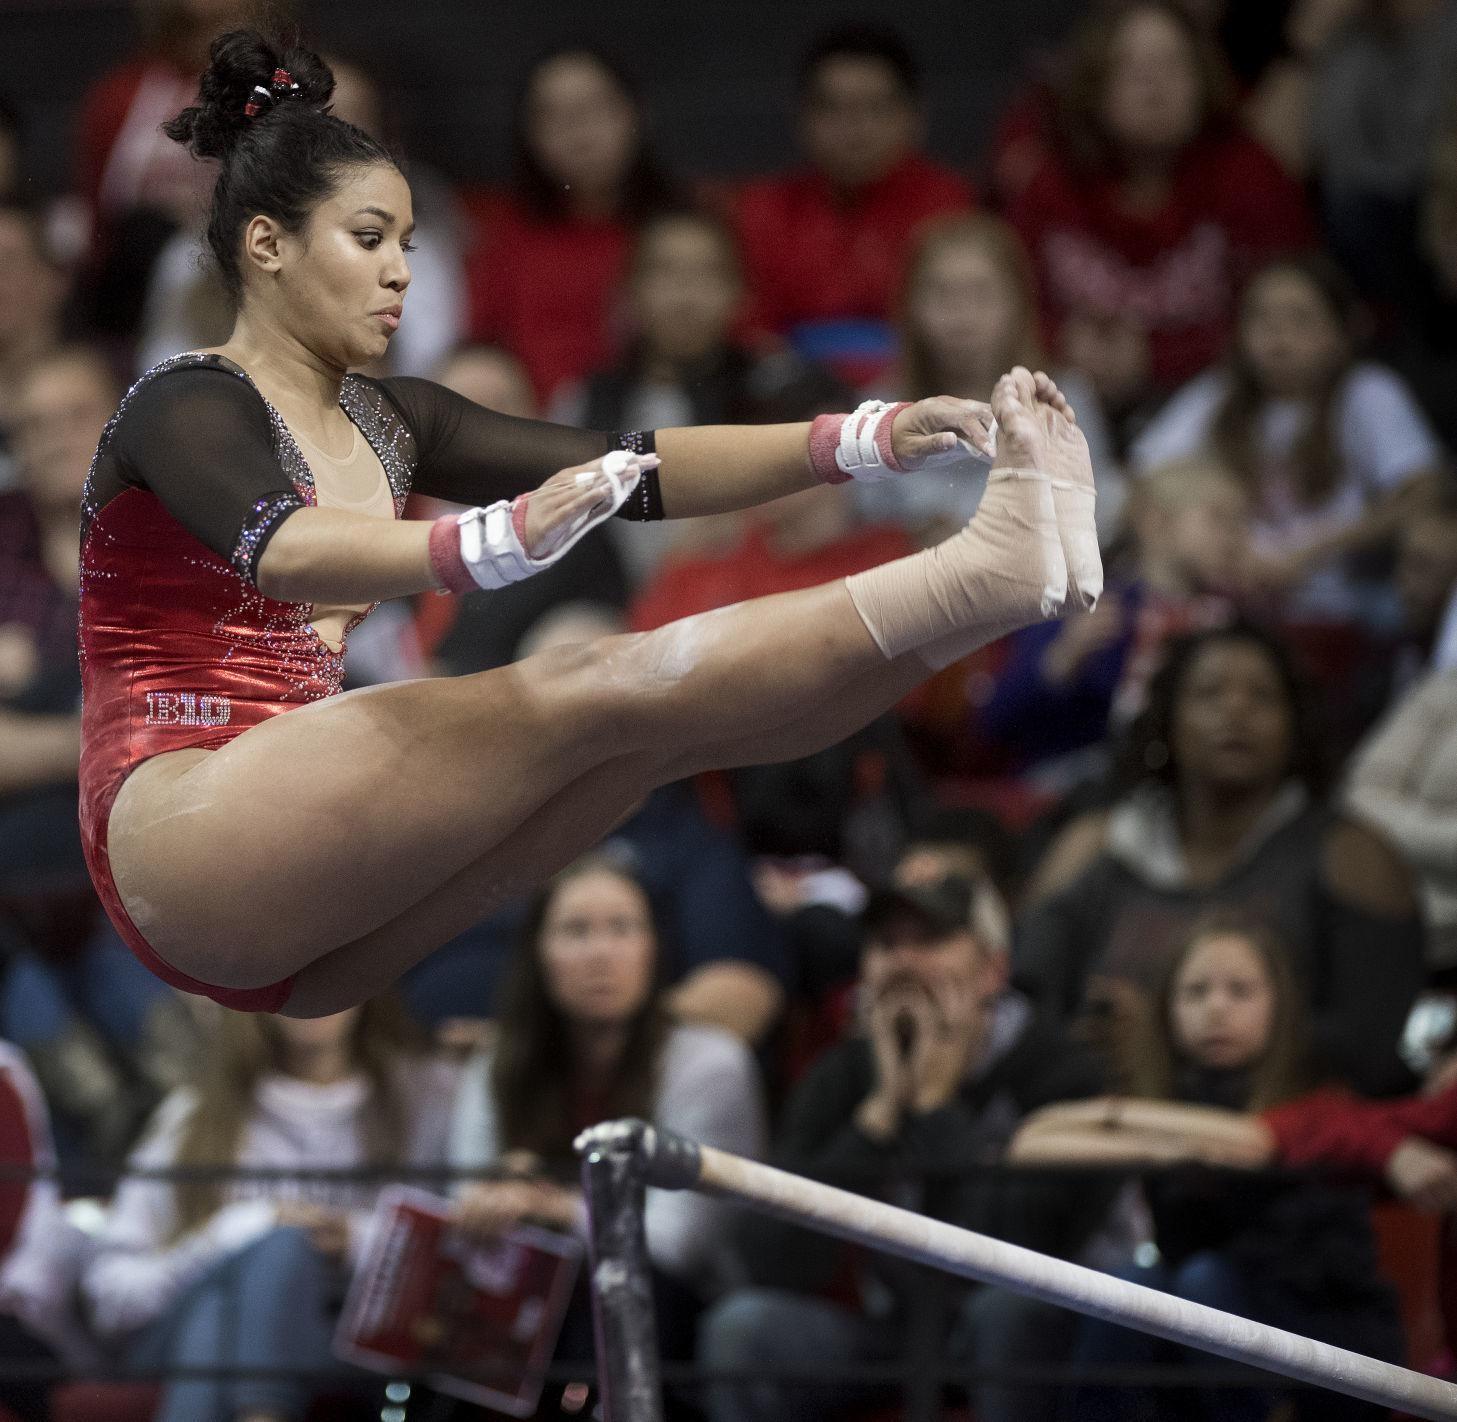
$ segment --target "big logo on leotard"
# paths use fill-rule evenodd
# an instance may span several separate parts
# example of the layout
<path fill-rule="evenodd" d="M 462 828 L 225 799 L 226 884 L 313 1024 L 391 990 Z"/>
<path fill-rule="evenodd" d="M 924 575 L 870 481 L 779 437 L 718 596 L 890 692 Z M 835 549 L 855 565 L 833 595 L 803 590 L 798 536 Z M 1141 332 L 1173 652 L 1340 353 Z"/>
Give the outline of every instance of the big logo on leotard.
<path fill-rule="evenodd" d="M 145 724 L 159 726 L 198 727 L 217 727 L 227 725 L 231 718 L 231 702 L 227 696 L 201 695 L 190 692 L 147 692 L 146 697 L 146 708 Z"/>

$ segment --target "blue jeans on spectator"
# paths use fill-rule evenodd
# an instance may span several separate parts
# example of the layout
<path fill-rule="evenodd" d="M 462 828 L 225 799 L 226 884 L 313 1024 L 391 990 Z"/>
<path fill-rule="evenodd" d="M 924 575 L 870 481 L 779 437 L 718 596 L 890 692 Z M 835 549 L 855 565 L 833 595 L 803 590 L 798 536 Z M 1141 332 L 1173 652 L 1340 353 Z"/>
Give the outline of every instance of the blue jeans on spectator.
<path fill-rule="evenodd" d="M 150 1014 L 159 1002 L 172 998 L 172 989 L 149 972 L 127 948 L 108 921 L 99 926 L 83 949 L 74 958 L 59 963 L 27 951 L 13 956 L 0 982 L 0 1035 L 26 1049 L 59 1038 L 78 1013 L 97 1028 L 112 1046 L 129 1055 L 142 1040 Z"/>
<path fill-rule="evenodd" d="M 126 1347 L 126 1361 L 135 1370 L 164 1371 L 171 1368 L 286 1369 L 332 1370 L 343 1374 L 339 1381 L 275 1376 L 181 1379 L 167 1384 L 154 1422 L 231 1422 L 240 1415 L 255 1411 L 289 1419 L 302 1419 L 313 1395 L 358 1389 L 367 1395 L 377 1389 L 377 1382 L 357 1371 L 352 1385 L 346 1366 L 334 1359 L 331 1348 L 341 1279 L 337 1262 L 319 1253 L 304 1230 L 280 1227 L 212 1268 L 154 1322 L 137 1332 Z"/>
<path fill-rule="evenodd" d="M 833 1373 L 838 1366 L 892 1361 L 901 1353 L 902 1337 L 898 1327 L 821 1298 L 773 1288 L 746 1288 L 724 1297 L 707 1313 L 700 1330 L 699 1362 L 706 1370 L 772 1374 L 782 1370 Z M 958 1309 L 944 1355 L 955 1365 L 1032 1364 L 1064 1360 L 1075 1322 L 1064 1310 L 994 1286 L 973 1289 Z M 797 1422 L 835 1418 L 894 1401 L 895 1387 L 814 1379 L 801 1383 L 762 1381 L 710 1383 L 707 1390 L 708 1422 Z M 1053 1389 L 989 1382 L 970 1387 L 977 1422 L 1032 1422 L 1052 1416 L 1056 1398 Z"/>
<path fill-rule="evenodd" d="M 1402 1340 L 1399 1321 L 1378 1319 L 1369 1309 L 1353 1313 L 1252 1285 L 1251 1280 L 1219 1252 L 1203 1250 L 1174 1265 L 1131 1266 L 1116 1275 L 1193 1301 L 1388 1361 L 1401 1362 Z M 1251 1369 L 1245 1372 L 1252 1384 L 1219 1388 L 1169 1388 L 1086 1386 L 1071 1390 L 1062 1416 L 1081 1422 L 1122 1422 L 1126 1419 L 1205 1417 L 1211 1422 L 1265 1422 L 1280 1399 L 1280 1382 Z M 1151 1367 L 1182 1363 L 1213 1368 L 1228 1366 L 1212 1355 L 1099 1319 L 1083 1318 L 1078 1330 L 1073 1361 L 1086 1367 Z M 1300 1391 L 1291 1396 L 1298 1417 L 1314 1419 L 1381 1419 L 1388 1411 L 1326 1390 Z M 1254 1380 L 1268 1378 L 1268 1387 Z"/>

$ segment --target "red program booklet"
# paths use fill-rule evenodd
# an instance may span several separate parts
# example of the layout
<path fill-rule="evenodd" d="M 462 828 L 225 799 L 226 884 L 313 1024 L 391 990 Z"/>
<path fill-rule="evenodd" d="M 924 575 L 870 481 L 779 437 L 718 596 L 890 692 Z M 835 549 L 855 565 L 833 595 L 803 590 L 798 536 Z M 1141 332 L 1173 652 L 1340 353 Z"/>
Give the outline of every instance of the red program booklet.
<path fill-rule="evenodd" d="M 528 1417 L 535 1410 L 579 1269 L 583 1248 L 577 1239 L 528 1225 L 517 1226 L 492 1245 L 468 1240 L 450 1224 L 450 1201 L 419 1189 L 393 1186 L 383 1192 L 371 1220 L 361 1262 L 351 1282 L 334 1341 L 338 1357 L 378 1372 L 429 1371 L 431 1384 L 439 1390 L 513 1416 Z"/>

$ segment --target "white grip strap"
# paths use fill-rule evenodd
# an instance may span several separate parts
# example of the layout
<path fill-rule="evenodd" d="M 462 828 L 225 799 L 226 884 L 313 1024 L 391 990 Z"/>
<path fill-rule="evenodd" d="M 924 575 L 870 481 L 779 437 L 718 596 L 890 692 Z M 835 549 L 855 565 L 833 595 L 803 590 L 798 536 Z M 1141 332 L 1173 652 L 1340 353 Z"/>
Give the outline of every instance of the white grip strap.
<path fill-rule="evenodd" d="M 458 517 L 461 557 L 475 582 L 481 589 L 496 589 L 525 579 L 557 562 L 589 532 L 617 512 L 637 485 L 646 457 L 616 449 L 602 458 L 599 468 L 610 489 L 597 503 L 548 538 L 539 557 L 528 554 L 516 530 L 514 499 L 468 510 Z M 578 479 L 594 478 L 592 471 L 584 471 Z"/>
<path fill-rule="evenodd" d="M 842 421 L 835 459 L 841 472 L 861 481 L 872 482 L 896 476 L 895 472 L 886 465 L 877 446 L 876 435 L 881 421 L 892 406 L 884 401 L 873 400 L 864 402 Z"/>

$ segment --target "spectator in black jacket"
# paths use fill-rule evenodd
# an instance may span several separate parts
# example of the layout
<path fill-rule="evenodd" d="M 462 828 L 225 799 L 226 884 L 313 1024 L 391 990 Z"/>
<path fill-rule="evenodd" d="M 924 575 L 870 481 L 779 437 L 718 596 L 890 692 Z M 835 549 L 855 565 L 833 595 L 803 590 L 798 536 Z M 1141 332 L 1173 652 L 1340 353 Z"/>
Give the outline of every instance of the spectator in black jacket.
<path fill-rule="evenodd" d="M 997 1163 L 1020 1119 L 1049 1101 L 1097 1092 L 1099 1079 L 1091 1060 L 1032 1014 L 1026 998 L 1005 990 L 999 957 L 972 932 L 972 891 L 964 879 L 884 890 L 871 897 L 862 920 L 866 941 L 859 980 L 862 1031 L 823 1055 L 787 1101 L 775 1161 L 791 1171 L 913 1208 L 932 1217 L 1066 1257 L 1081 1251 L 1105 1213 L 1108 1194 L 1073 1179 L 1017 1179 L 983 1168 Z M 757 1372 L 765 1381 L 717 1383 L 708 1389 L 710 1422 L 762 1422 L 838 1415 L 870 1399 L 863 1390 L 827 1381 L 791 1387 L 774 1382 L 775 1373 L 888 1360 L 905 1354 L 908 1320 L 942 1308 L 935 1354 L 968 1363 L 1036 1362 L 1055 1357 L 1068 1328 L 1059 1310 L 987 1286 L 970 1290 L 919 1267 L 866 1256 L 853 1271 L 852 1303 L 829 1292 L 846 1278 L 844 1251 L 828 1237 L 758 1217 L 745 1220 L 742 1246 L 753 1286 L 730 1295 L 709 1312 L 700 1335 L 700 1360 L 710 1370 Z M 977 1386 L 973 1403 L 980 1422 L 1034 1417 L 1042 1400 L 1014 1387 Z"/>
<path fill-rule="evenodd" d="M 1331 1077 L 1369 1095 L 1398 1094 L 1411 1085 L 1397 1052 L 1401 1030 L 1424 979 L 1424 930 L 1412 872 L 1383 836 L 1345 813 L 1324 795 L 1323 736 L 1310 698 L 1287 645 L 1268 631 L 1242 623 L 1176 638 L 1150 686 L 1146 709 L 1129 729 L 1112 806 L 1076 817 L 1060 832 L 1034 875 L 1016 928 L 1012 978 L 1049 1013 L 1113 1039 L 1136 1026 L 1185 931 L 1212 908 L 1237 909 L 1267 921 L 1287 944 L 1312 1022 L 1314 1054 Z"/>

